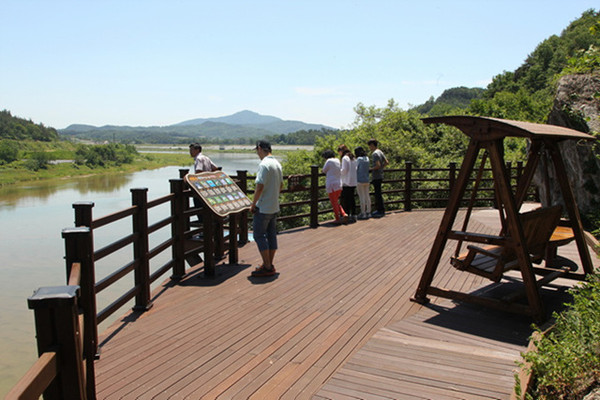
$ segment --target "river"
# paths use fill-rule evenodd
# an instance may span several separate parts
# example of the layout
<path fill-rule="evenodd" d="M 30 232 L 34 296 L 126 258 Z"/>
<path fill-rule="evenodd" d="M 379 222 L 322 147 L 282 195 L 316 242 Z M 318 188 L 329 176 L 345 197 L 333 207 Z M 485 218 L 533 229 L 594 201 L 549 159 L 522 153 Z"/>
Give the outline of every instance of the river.
<path fill-rule="evenodd" d="M 191 167 L 191 158 L 190 165 L 169 167 L 127 174 L 115 174 L 68 179 L 50 182 L 31 182 L 0 188 L 0 265 L 3 275 L 0 285 L 0 363 L 0 396 L 4 396 L 33 363 L 37 357 L 35 338 L 33 312 L 27 308 L 27 299 L 37 287 L 65 285 L 64 244 L 61 234 L 62 228 L 73 227 L 74 215 L 72 204 L 78 201 L 94 201 L 93 215 L 97 218 L 131 206 L 131 188 L 148 188 L 148 199 L 153 200 L 170 192 L 169 179 L 179 178 L 179 169 Z M 206 153 L 226 173 L 233 175 L 239 170 L 256 171 L 259 160 L 254 153 Z M 127 221 L 122 228 L 122 232 L 110 231 L 95 234 L 96 247 L 100 247 L 103 241 L 108 243 L 130 232 L 131 223 Z M 110 270 L 102 271 L 103 265 L 98 265 L 96 271 L 97 280 Z M 99 310 L 103 301 L 108 304 L 111 293 L 107 292 L 107 299 L 99 299 Z M 131 280 L 122 283 L 129 289 L 132 285 Z M 109 324 L 113 319 L 100 326 L 100 332 Z M 151 247 L 165 238 L 157 237 Z M 117 312 L 117 316 L 124 313 L 123 309 Z M 130 251 L 123 259 L 131 257 Z M 113 261 L 111 268 L 118 264 Z"/>

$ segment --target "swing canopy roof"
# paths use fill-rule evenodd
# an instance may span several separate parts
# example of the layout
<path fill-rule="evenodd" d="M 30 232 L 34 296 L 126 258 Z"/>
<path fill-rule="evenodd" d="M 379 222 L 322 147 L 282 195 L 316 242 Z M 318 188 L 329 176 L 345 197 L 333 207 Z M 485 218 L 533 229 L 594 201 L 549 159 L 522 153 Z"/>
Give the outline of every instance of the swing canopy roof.
<path fill-rule="evenodd" d="M 471 116 L 444 116 L 440 117 L 423 118 L 423 122 L 428 124 L 433 123 L 442 123 L 454 126 L 473 139 L 482 140 L 491 140 L 502 139 L 506 137 L 524 137 L 532 140 L 537 139 L 548 139 L 558 141 L 571 139 L 572 140 L 596 140 L 594 136 L 568 128 L 552 125 L 485 117 Z"/>

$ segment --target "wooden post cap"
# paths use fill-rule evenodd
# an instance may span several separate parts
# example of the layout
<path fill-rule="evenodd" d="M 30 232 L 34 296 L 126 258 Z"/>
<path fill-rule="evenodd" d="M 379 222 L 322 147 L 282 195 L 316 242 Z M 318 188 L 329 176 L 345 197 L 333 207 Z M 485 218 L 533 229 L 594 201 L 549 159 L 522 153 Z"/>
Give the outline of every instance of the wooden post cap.
<path fill-rule="evenodd" d="M 28 298 L 28 305 L 29 309 L 51 308 L 72 305 L 75 301 L 79 293 L 80 287 L 77 285 L 67 285 L 65 286 L 41 287 L 36 290 L 33 295 Z"/>

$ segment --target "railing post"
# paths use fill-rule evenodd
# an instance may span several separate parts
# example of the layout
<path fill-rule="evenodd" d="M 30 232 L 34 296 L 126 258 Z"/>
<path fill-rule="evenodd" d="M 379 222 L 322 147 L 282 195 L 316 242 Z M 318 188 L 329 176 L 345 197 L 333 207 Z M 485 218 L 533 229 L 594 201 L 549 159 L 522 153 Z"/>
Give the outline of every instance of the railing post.
<path fill-rule="evenodd" d="M 405 164 L 405 198 L 404 211 L 412 211 L 412 206 L 411 202 L 412 198 L 412 162 L 407 161 Z"/>
<path fill-rule="evenodd" d="M 86 201 L 82 201 L 80 202 L 76 202 L 72 204 L 75 211 L 75 226 L 77 227 L 82 226 L 91 227 L 92 223 L 92 210 L 94 206 L 94 202 Z"/>
<path fill-rule="evenodd" d="M 150 269 L 148 252 L 149 248 L 148 213 L 147 188 L 134 188 L 130 189 L 132 196 L 132 206 L 137 207 L 132 219 L 133 223 L 133 232 L 136 236 L 133 245 L 134 260 L 137 260 L 137 266 L 134 272 L 134 279 L 135 285 L 140 287 L 140 291 L 136 296 L 135 304 L 133 309 L 137 311 L 146 311 L 152 307 L 150 288 Z"/>
<path fill-rule="evenodd" d="M 523 163 L 522 161 L 518 161 L 517 164 L 516 171 L 516 175 L 517 185 L 520 180 L 522 176 L 523 172 Z"/>
<path fill-rule="evenodd" d="M 171 227 L 173 242 L 172 246 L 173 272 L 171 279 L 181 279 L 185 273 L 185 232 L 186 224 L 184 212 L 185 208 L 185 203 L 187 199 L 184 193 L 184 183 L 182 179 L 169 179 L 171 192 L 174 196 L 171 202 L 171 209 L 172 223 Z"/>
<path fill-rule="evenodd" d="M 84 347 L 83 351 L 86 361 L 86 381 L 88 386 L 95 387 L 94 360 L 99 357 L 98 346 L 97 312 L 96 305 L 95 274 L 93 236 L 92 229 L 88 227 L 64 228 L 61 235 L 65 241 L 65 258 L 67 270 L 67 280 L 69 279 L 72 264 L 76 262 L 81 263 L 80 298 L 80 307 L 82 308 L 84 317 L 83 338 Z"/>
<path fill-rule="evenodd" d="M 189 169 L 187 168 L 183 169 L 179 169 L 179 178 L 182 179 L 189 173 Z"/>
<path fill-rule="evenodd" d="M 248 243 L 248 211 L 243 211 L 239 216 L 239 240 L 238 244 L 241 245 Z M 238 170 L 237 173 L 238 185 L 244 194 L 247 194 L 247 170 Z"/>
<path fill-rule="evenodd" d="M 43 287 L 36 290 L 32 296 L 28 298 L 28 308 L 34 311 L 38 354 L 42 356 L 43 352 L 55 350 L 58 354 L 57 376 L 44 392 L 44 399 L 95 399 L 95 390 L 94 381 L 86 382 L 83 363 L 77 302 L 77 293 L 80 286 L 61 286 L 59 287 Z"/>
<path fill-rule="evenodd" d="M 456 180 L 456 164 L 455 162 L 451 162 L 450 164 L 449 162 L 449 193 L 451 193 L 454 188 Z"/>
<path fill-rule="evenodd" d="M 318 217 L 319 216 L 318 211 L 319 189 L 319 167 L 315 165 L 311 165 L 311 176 L 310 199 L 310 228 L 316 228 L 319 226 Z"/>
<path fill-rule="evenodd" d="M 512 175 L 513 171 L 512 167 L 512 163 L 511 161 L 507 161 L 506 164 L 507 175 L 509 178 L 509 184 L 511 187 L 512 189 L 513 181 L 513 177 Z"/>

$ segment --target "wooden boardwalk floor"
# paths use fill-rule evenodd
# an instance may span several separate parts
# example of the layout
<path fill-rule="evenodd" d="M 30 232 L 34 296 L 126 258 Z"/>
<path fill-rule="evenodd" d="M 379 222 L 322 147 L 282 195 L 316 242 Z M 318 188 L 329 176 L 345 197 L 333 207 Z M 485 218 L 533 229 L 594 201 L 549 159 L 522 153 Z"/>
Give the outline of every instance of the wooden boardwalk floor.
<path fill-rule="evenodd" d="M 492 338 L 479 339 L 466 325 L 455 322 L 479 310 L 465 311 L 444 300 L 433 298 L 433 306 L 426 308 L 409 301 L 415 290 L 442 216 L 442 211 L 412 211 L 342 226 L 328 226 L 287 232 L 279 235 L 280 248 L 274 261 L 279 274 L 269 278 L 251 278 L 250 271 L 260 261 L 255 244 L 251 242 L 239 250 L 239 266 L 218 265 L 216 278 L 205 278 L 200 270 L 192 271 L 178 284 L 168 282 L 155 293 L 154 306 L 143 314 L 129 313 L 100 336 L 101 358 L 96 362 L 97 398 L 102 399 L 298 398 L 302 399 L 411 398 L 438 398 L 491 398 L 479 386 L 490 378 L 476 374 L 469 379 L 459 366 L 465 363 L 460 354 L 472 354 L 471 361 L 481 364 L 492 363 L 491 374 L 499 377 L 492 387 L 505 393 L 512 391 L 512 380 L 500 376 L 508 371 L 511 378 L 515 358 L 526 347 L 529 321 L 523 326 L 523 319 L 503 316 L 511 340 Z M 433 284 L 464 291 L 481 287 L 486 281 L 473 275 L 458 272 L 442 261 Z M 428 392 L 422 388 L 436 387 L 434 371 L 428 362 L 438 363 L 446 380 L 452 381 L 457 372 L 463 381 L 449 384 L 454 397 L 441 384 Z M 449 351 L 441 351 L 435 340 L 462 336 L 467 342 L 457 341 Z M 497 229 L 473 219 L 469 227 L 484 233 L 496 233 Z M 432 360 L 433 354 L 448 362 Z M 396 363 L 408 365 L 408 373 Z M 446 261 L 453 249 L 447 249 Z M 474 344 L 475 350 L 465 350 Z"/>

